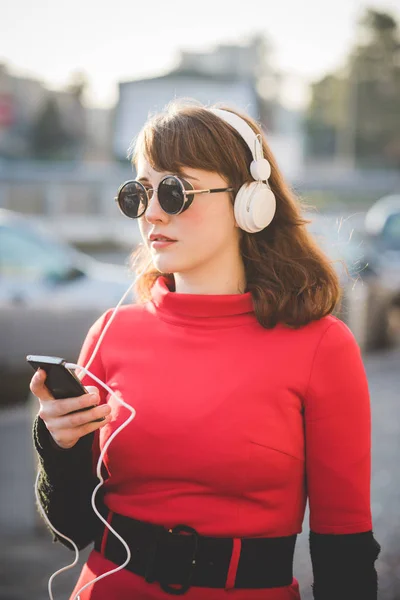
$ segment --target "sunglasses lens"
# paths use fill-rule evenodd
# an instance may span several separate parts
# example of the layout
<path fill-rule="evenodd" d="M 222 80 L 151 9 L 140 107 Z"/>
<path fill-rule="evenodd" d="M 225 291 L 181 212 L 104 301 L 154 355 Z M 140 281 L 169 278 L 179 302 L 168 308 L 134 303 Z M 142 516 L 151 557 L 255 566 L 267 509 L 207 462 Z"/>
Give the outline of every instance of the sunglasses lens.
<path fill-rule="evenodd" d="M 137 182 L 129 182 L 123 186 L 118 195 L 118 203 L 123 214 L 130 218 L 138 218 L 145 212 L 147 205 L 147 197 L 145 189 Z"/>
<path fill-rule="evenodd" d="M 185 203 L 184 200 L 184 196 L 182 186 L 177 178 L 173 177 L 167 177 L 161 181 L 158 188 L 158 199 L 161 207 L 167 214 L 178 214 L 182 209 Z"/>

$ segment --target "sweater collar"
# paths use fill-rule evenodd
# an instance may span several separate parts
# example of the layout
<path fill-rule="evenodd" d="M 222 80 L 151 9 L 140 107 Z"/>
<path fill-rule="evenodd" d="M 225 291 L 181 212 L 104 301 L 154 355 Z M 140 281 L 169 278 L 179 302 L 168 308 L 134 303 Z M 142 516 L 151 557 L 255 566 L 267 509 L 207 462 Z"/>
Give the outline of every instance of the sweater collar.
<path fill-rule="evenodd" d="M 159 276 L 151 289 L 152 302 L 156 309 L 161 312 L 166 316 L 168 315 L 175 320 L 180 318 L 196 320 L 201 319 L 201 324 L 204 325 L 204 319 L 211 320 L 215 323 L 215 319 L 225 321 L 227 317 L 230 324 L 232 322 L 232 317 L 235 321 L 244 317 L 247 321 L 250 315 L 254 320 L 254 312 L 252 296 L 250 292 L 246 292 L 242 294 L 206 295 L 177 293 L 169 289 L 167 277 Z"/>

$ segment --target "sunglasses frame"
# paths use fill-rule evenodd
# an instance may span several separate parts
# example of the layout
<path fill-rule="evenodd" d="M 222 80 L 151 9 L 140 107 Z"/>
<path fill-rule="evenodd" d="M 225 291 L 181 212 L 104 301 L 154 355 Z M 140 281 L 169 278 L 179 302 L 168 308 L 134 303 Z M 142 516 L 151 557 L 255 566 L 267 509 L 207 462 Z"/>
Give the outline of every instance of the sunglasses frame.
<path fill-rule="evenodd" d="M 170 179 L 172 178 L 177 181 L 181 189 L 183 200 L 181 207 L 177 212 L 168 212 L 160 205 L 163 211 L 170 216 L 174 215 L 178 215 L 185 211 L 191 204 L 196 194 L 229 192 L 233 192 L 235 188 L 219 188 L 198 190 L 194 189 L 192 184 L 185 179 L 179 177 L 171 174 L 163 177 L 156 188 L 146 189 L 144 185 L 138 180 L 129 180 L 124 182 L 118 189 L 117 195 L 114 199 L 123 215 L 129 218 L 136 219 L 144 215 L 148 207 L 150 201 L 148 192 L 152 191 L 152 198 L 156 192 L 158 197 L 158 188 L 166 179 Z M 144 210 L 136 216 L 137 217 L 128 215 L 122 210 L 120 201 L 121 195 L 125 186 L 133 183 L 137 185 L 145 192 L 146 200 L 146 204 Z M 183 182 L 185 182 L 190 188 L 186 189 Z"/>

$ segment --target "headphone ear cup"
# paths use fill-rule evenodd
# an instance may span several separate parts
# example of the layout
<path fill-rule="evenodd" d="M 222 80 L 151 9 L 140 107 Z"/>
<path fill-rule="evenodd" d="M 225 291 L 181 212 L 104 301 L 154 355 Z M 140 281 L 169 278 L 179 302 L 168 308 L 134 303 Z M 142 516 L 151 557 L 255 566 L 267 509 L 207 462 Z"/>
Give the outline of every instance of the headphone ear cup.
<path fill-rule="evenodd" d="M 276 212 L 276 201 L 275 196 L 268 186 L 261 182 L 252 182 L 243 185 L 239 190 L 235 198 L 234 209 L 235 218 L 237 223 L 240 228 L 249 233 L 254 233 L 262 230 L 270 224 Z"/>

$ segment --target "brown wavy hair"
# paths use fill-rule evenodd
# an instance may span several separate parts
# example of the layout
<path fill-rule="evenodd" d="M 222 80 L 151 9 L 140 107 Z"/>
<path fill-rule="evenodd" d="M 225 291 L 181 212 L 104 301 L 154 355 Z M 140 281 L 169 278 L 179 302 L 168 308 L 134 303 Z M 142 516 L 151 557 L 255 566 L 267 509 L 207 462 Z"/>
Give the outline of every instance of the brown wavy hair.
<path fill-rule="evenodd" d="M 260 232 L 251 234 L 241 230 L 240 250 L 244 264 L 247 288 L 251 293 L 257 320 L 265 328 L 273 328 L 278 322 L 296 328 L 332 313 L 339 305 L 341 291 L 337 273 L 332 263 L 317 244 L 306 228 L 309 221 L 302 216 L 307 206 L 291 192 L 280 171 L 259 125 L 247 115 L 227 106 L 219 104 L 212 107 L 229 110 L 244 119 L 256 134 L 262 134 L 264 155 L 271 164 L 271 174 L 269 184 L 276 197 L 276 213 L 270 225 Z M 243 183 L 253 180 L 249 171 L 252 155 L 246 143 L 236 130 L 204 106 L 188 101 L 174 101 L 168 105 L 164 111 L 151 117 L 144 126 L 130 152 L 134 167 L 139 155 L 143 155 L 155 170 L 178 174 L 187 167 L 219 173 L 236 192 Z M 151 264 L 136 284 L 136 295 L 141 302 L 149 300 L 151 287 L 159 276 L 164 275 L 174 285 L 173 273 L 160 273 Z M 130 257 L 131 268 L 142 269 L 150 257 L 148 249 L 141 245 Z M 233 202 L 236 193 L 231 193 Z"/>

